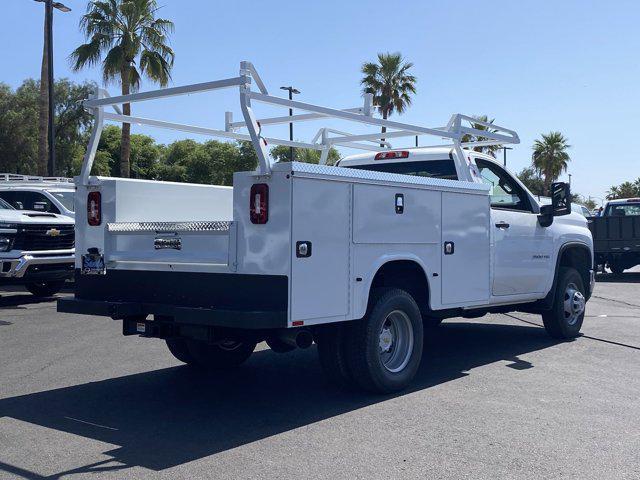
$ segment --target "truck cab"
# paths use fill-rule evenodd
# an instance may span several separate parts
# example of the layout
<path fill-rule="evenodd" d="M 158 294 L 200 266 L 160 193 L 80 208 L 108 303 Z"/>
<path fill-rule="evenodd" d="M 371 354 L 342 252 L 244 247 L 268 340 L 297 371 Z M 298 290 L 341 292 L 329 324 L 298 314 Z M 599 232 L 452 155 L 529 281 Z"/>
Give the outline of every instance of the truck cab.
<path fill-rule="evenodd" d="M 4 200 L 18 210 L 27 210 L 52 213 L 75 218 L 74 203 L 75 186 L 72 179 L 59 177 L 45 177 L 10 174 L 0 174 L 0 199 Z"/>

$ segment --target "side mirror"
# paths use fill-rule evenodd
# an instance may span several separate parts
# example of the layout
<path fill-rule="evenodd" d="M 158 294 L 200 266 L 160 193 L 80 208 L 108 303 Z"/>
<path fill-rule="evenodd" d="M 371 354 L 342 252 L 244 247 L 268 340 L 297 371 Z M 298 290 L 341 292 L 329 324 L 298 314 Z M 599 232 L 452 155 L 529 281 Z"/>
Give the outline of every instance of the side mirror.
<path fill-rule="evenodd" d="M 549 227 L 553 223 L 554 213 L 554 209 L 553 205 L 542 205 L 540 208 L 540 213 L 538 216 L 538 222 L 541 227 Z"/>
<path fill-rule="evenodd" d="M 47 203 L 45 202 L 34 202 L 33 206 L 33 210 L 38 211 L 47 211 Z"/>
<path fill-rule="evenodd" d="M 569 184 L 562 182 L 552 183 L 551 192 L 553 212 L 553 216 L 563 216 L 571 213 L 571 196 Z"/>

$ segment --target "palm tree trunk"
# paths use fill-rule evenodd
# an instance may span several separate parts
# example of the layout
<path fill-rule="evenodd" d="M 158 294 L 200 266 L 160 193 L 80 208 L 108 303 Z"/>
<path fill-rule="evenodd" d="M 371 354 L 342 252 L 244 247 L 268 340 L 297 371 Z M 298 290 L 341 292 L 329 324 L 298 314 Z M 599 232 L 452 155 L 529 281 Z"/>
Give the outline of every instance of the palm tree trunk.
<path fill-rule="evenodd" d="M 38 151 L 37 174 L 43 176 L 47 176 L 48 156 L 48 103 L 49 101 L 47 80 L 48 82 L 48 58 L 47 54 L 48 42 L 48 38 L 45 27 L 43 54 L 41 70 L 39 106 L 38 131 Z"/>
<path fill-rule="evenodd" d="M 130 143 L 131 127 L 130 123 L 123 123 L 122 128 L 121 144 L 120 167 L 120 176 L 124 178 L 130 178 L 130 155 L 131 147 Z M 129 71 L 129 66 L 124 66 L 121 72 L 122 94 L 127 96 L 130 92 Z M 123 115 L 131 115 L 131 107 L 129 103 L 125 103 L 123 106 Z"/>

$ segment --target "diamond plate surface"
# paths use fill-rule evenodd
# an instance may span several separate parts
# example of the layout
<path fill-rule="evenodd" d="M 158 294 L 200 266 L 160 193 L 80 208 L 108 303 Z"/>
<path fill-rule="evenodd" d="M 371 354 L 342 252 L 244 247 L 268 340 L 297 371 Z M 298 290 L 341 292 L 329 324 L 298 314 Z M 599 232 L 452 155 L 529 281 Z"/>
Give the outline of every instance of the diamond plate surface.
<path fill-rule="evenodd" d="M 464 182 L 455 180 L 442 179 L 373 171 L 323 165 L 297 162 L 292 162 L 291 167 L 292 171 L 297 172 L 357 179 L 394 182 L 408 184 L 423 185 L 450 188 L 460 190 L 488 192 L 489 186 L 481 183 Z"/>
<path fill-rule="evenodd" d="M 118 233 L 135 232 L 198 232 L 211 231 L 219 232 L 228 231 L 232 222 L 228 221 L 179 221 L 177 222 L 125 222 L 107 223 L 107 230 L 110 232 Z"/>

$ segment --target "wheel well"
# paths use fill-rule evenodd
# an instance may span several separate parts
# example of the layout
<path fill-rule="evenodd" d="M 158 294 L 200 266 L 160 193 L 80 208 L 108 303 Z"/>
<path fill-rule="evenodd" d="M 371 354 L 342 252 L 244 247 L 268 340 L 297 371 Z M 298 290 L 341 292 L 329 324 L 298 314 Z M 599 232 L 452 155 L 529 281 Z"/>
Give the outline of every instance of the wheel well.
<path fill-rule="evenodd" d="M 370 295 L 373 289 L 381 287 L 395 287 L 406 291 L 413 297 L 422 312 L 424 313 L 429 311 L 429 287 L 426 275 L 422 267 L 414 261 L 406 260 L 398 260 L 389 262 L 381 266 L 374 277 L 371 284 Z"/>
<path fill-rule="evenodd" d="M 585 287 L 588 287 L 590 279 L 590 274 L 589 272 L 593 265 L 593 260 L 591 253 L 587 247 L 580 246 L 579 245 L 566 247 L 562 252 L 559 264 L 560 267 L 571 267 L 576 269 L 581 275 Z"/>

